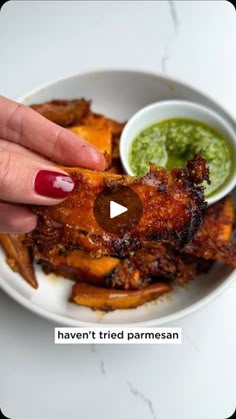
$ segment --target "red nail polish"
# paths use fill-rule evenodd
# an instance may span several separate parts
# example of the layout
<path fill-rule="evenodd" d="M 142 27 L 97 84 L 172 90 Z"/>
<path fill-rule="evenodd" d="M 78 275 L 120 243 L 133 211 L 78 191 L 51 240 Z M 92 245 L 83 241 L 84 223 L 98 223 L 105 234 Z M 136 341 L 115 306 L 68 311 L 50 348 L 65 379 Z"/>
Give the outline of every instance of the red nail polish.
<path fill-rule="evenodd" d="M 37 173 L 35 181 L 35 192 L 40 195 L 47 197 L 58 199 L 61 199 L 66 197 L 73 191 L 74 187 L 74 183 L 72 179 L 69 175 L 65 175 L 61 173 L 44 170 L 42 170 Z"/>

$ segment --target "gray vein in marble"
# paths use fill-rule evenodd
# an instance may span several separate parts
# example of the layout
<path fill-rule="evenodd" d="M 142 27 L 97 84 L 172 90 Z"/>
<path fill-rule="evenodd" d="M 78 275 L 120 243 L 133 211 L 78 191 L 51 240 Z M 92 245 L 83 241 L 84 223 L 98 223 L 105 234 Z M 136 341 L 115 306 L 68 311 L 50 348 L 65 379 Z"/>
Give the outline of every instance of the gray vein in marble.
<path fill-rule="evenodd" d="M 170 58 L 170 48 L 172 43 L 175 39 L 178 34 L 179 28 L 179 21 L 176 9 L 175 1 L 167 1 L 167 3 L 169 10 L 173 27 L 173 31 L 167 39 L 166 44 L 164 49 L 164 53 L 161 62 L 161 69 L 163 73 L 166 73 L 167 69 L 167 63 Z"/>
<path fill-rule="evenodd" d="M 105 377 L 106 373 L 105 364 L 103 360 L 102 359 L 98 360 L 100 361 L 100 370 L 103 376 L 104 375 Z M 94 344 L 90 344 L 90 351 L 94 354 L 96 354 L 96 358 L 98 357 L 97 348 L 98 347 Z"/>
<path fill-rule="evenodd" d="M 179 21 L 175 4 L 175 1 L 168 1 L 168 3 L 172 20 L 174 28 L 175 35 L 179 34 L 178 33 L 179 27 Z"/>
<path fill-rule="evenodd" d="M 102 359 L 100 362 L 100 369 L 102 374 L 105 375 L 106 375 L 106 372 L 104 362 Z"/>
<path fill-rule="evenodd" d="M 131 392 L 134 396 L 139 398 L 145 403 L 146 403 L 149 409 L 151 416 L 153 419 L 157 419 L 157 417 L 153 407 L 152 401 L 148 398 L 135 387 L 134 387 L 132 383 L 128 381 L 127 383 L 129 387 Z"/>

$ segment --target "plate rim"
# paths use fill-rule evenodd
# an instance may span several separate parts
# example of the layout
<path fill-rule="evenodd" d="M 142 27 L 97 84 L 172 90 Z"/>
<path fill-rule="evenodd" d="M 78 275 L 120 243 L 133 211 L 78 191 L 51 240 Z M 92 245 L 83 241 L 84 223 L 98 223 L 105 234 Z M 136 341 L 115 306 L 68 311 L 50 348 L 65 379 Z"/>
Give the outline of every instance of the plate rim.
<path fill-rule="evenodd" d="M 148 320 L 134 322 L 116 323 L 104 323 L 99 321 L 95 322 L 88 322 L 81 320 L 72 319 L 62 315 L 50 312 L 50 311 L 35 304 L 19 293 L 6 281 L 0 275 L 0 285 L 2 290 L 8 295 L 25 308 L 37 315 L 59 325 L 62 325 L 70 327 L 102 327 L 106 328 L 117 327 L 151 327 L 166 324 L 180 319 L 193 313 L 213 300 L 223 293 L 233 282 L 236 276 L 236 269 L 234 269 L 222 283 L 215 289 L 198 301 L 190 305 L 171 314 L 166 315 L 159 318 Z"/>
<path fill-rule="evenodd" d="M 215 103 L 231 120 L 231 122 L 236 126 L 236 118 L 231 111 L 220 104 L 219 101 L 209 94 L 207 94 L 200 88 L 196 87 L 185 81 L 180 78 L 161 74 L 161 73 L 149 70 L 144 70 L 135 68 L 114 68 L 103 67 L 94 69 L 89 68 L 80 72 L 76 72 L 71 74 L 72 75 L 52 79 L 49 81 L 40 83 L 38 86 L 31 89 L 14 100 L 18 102 L 22 103 L 34 94 L 38 93 L 39 91 L 47 88 L 59 82 L 63 82 L 77 77 L 95 74 L 99 75 L 101 73 L 127 73 L 134 73 L 146 76 L 151 76 L 156 77 L 160 79 L 164 82 L 171 83 L 171 82 L 179 84 L 188 89 L 193 90 L 197 93 L 203 96 L 210 101 Z"/>

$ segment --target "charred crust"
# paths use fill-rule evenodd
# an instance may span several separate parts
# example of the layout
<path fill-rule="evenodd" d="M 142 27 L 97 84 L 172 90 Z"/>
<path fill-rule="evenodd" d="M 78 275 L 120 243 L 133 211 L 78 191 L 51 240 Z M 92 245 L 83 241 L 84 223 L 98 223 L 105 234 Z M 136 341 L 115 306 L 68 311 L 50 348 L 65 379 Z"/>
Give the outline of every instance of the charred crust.
<path fill-rule="evenodd" d="M 34 232 L 29 234 L 29 243 L 34 244 L 46 252 L 55 246 L 67 249 L 73 248 L 82 249 L 91 252 L 95 255 L 110 255 L 120 257 L 124 257 L 132 251 L 139 249 L 144 240 L 161 241 L 168 243 L 177 248 L 181 248 L 191 241 L 201 225 L 202 219 L 206 206 L 204 199 L 204 188 L 197 183 L 208 179 L 209 174 L 204 160 L 199 156 L 195 156 L 192 161 L 188 161 L 186 169 L 175 169 L 169 174 L 165 168 L 158 168 L 154 165 L 150 164 L 150 172 L 142 178 L 131 177 L 106 173 L 101 174 L 85 169 L 70 169 L 70 173 L 76 183 L 75 192 L 63 203 L 58 205 L 60 210 L 54 219 L 54 208 L 57 210 L 57 206 L 53 207 L 33 207 L 33 211 L 38 215 L 38 225 Z M 87 213 L 81 209 L 82 199 L 86 202 L 93 199 L 96 194 L 107 188 L 114 191 L 117 186 L 122 184 L 131 186 L 137 193 L 141 193 L 144 210 L 140 223 L 129 232 L 120 237 L 110 233 L 103 232 L 94 224 L 90 231 L 86 231 L 82 226 L 74 227 L 68 222 L 64 220 L 64 205 L 66 214 L 80 211 L 87 217 Z M 95 176 L 95 186 L 93 186 L 93 176 Z"/>

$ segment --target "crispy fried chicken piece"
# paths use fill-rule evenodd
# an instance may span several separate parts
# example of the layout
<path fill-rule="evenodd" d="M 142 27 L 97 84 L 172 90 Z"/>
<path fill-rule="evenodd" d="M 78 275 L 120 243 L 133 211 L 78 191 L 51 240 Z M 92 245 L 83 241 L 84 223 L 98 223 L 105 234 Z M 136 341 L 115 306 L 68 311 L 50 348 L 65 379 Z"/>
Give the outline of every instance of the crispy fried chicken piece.
<path fill-rule="evenodd" d="M 172 288 L 168 283 L 162 282 L 158 282 L 140 290 L 124 291 L 126 290 L 115 290 L 98 287 L 88 284 L 79 282 L 73 286 L 70 302 L 71 301 L 79 305 L 90 307 L 95 310 L 97 309 L 105 311 L 111 311 L 117 309 L 127 309 L 134 308 L 157 298 L 166 293 L 170 292 Z"/>
<path fill-rule="evenodd" d="M 37 245 L 39 252 L 47 252 L 55 246 L 63 249 L 78 248 L 82 250 L 91 251 L 100 256 L 105 255 L 126 256 L 130 251 L 139 249 L 143 241 L 162 241 L 180 248 L 190 241 L 200 226 L 206 205 L 203 194 L 203 188 L 196 185 L 195 180 L 200 181 L 199 173 L 203 172 L 204 176 L 200 180 L 208 179 L 208 172 L 204 160 L 197 155 L 189 168 L 189 162 L 186 169 L 175 169 L 170 173 L 163 168 L 157 168 L 151 164 L 150 173 L 142 178 L 118 175 L 106 172 L 99 172 L 78 168 L 64 168 L 72 177 L 75 183 L 75 189 L 67 199 L 59 205 L 48 207 L 33 207 L 34 212 L 38 215 L 38 224 L 34 232 L 29 234 L 29 243 Z M 138 194 L 142 202 L 143 208 L 143 213 L 139 224 L 130 231 L 119 236 L 105 231 L 98 225 L 93 212 L 93 207 L 97 194 L 102 191 L 108 191 L 118 185 L 128 186 Z"/>
<path fill-rule="evenodd" d="M 202 226 L 189 244 L 184 247 L 184 252 L 190 254 L 200 257 L 207 260 L 222 260 L 226 263 L 236 267 L 236 245 L 230 241 L 233 229 L 234 219 L 234 211 L 232 198 L 228 196 L 208 208 L 204 217 Z"/>
<path fill-rule="evenodd" d="M 12 234 L 0 233 L 0 242 L 7 255 L 7 262 L 13 271 L 19 272 L 22 277 L 34 288 L 38 288 L 38 284 L 35 276 L 34 269 L 32 263 L 32 258 L 30 248 L 25 246 L 23 243 L 24 238 L 24 234 Z"/>
<path fill-rule="evenodd" d="M 63 127 L 66 127 L 80 123 L 81 119 L 89 112 L 91 102 L 86 100 L 82 98 L 77 100 L 54 100 L 41 104 L 34 104 L 30 107 L 51 121 Z"/>

